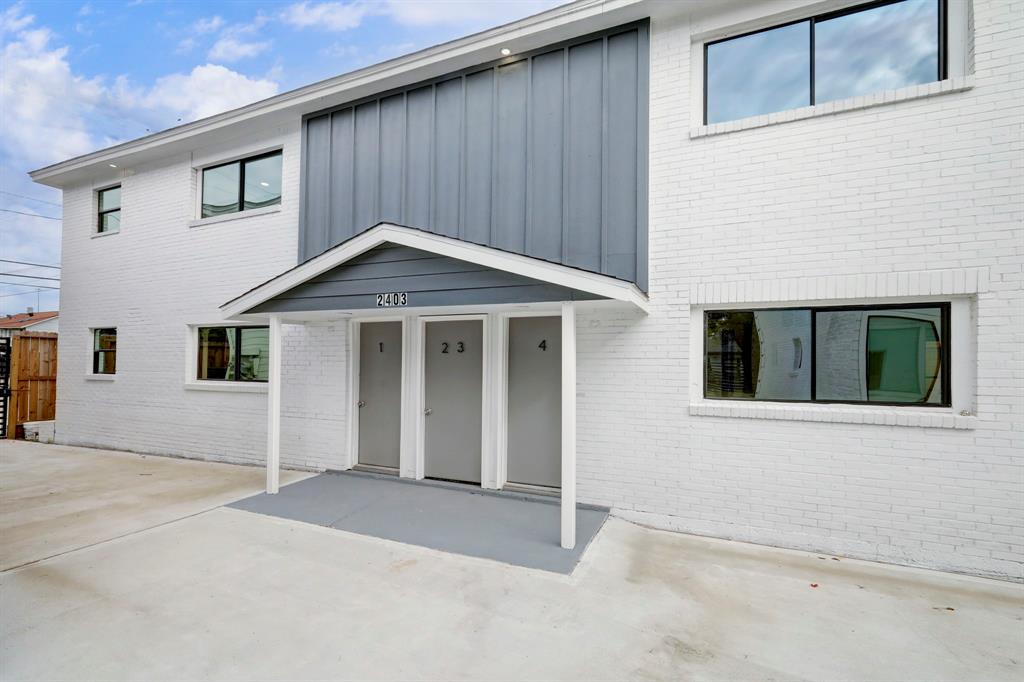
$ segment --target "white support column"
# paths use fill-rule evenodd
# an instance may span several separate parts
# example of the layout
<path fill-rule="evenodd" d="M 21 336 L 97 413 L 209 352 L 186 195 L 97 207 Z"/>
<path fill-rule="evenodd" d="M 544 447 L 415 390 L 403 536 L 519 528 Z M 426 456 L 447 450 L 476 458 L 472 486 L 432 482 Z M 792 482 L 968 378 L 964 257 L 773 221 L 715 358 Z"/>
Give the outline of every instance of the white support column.
<path fill-rule="evenodd" d="M 573 302 L 562 302 L 561 307 L 561 344 L 562 348 L 561 369 L 561 547 L 572 550 L 576 542 L 576 324 L 575 307 Z"/>
<path fill-rule="evenodd" d="M 282 326 L 280 316 L 272 313 L 269 322 L 269 361 L 268 384 L 268 419 L 267 470 L 266 493 L 271 494 L 277 494 L 279 490 L 280 445 L 281 403 L 281 386 Z"/>

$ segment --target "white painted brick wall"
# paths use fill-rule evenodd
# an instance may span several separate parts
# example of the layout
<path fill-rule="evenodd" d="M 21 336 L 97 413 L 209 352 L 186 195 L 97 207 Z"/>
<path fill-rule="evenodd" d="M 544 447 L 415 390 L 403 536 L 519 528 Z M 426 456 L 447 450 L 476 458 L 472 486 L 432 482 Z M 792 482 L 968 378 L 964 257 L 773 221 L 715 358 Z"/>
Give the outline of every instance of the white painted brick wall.
<path fill-rule="evenodd" d="M 691 140 L 691 39 L 685 20 L 652 22 L 650 169 L 651 315 L 583 315 L 579 323 L 579 499 L 612 505 L 629 518 L 695 533 L 1022 580 L 1024 573 L 1024 216 L 1024 2 L 975 1 L 974 87 L 965 91 Z M 696 283 L 988 267 L 991 282 L 977 297 L 978 380 L 975 429 L 968 430 L 699 416 L 689 415 L 690 345 L 690 297 Z"/>
<path fill-rule="evenodd" d="M 281 212 L 189 228 L 195 217 L 195 175 L 189 154 L 133 170 L 122 182 L 122 227 L 119 234 L 94 238 L 94 194 L 92 186 L 65 191 L 57 441 L 63 443 L 258 464 L 266 459 L 266 394 L 185 390 L 187 325 L 220 321 L 219 305 L 295 264 L 297 250 L 299 121 L 286 129 L 269 131 L 257 138 L 263 146 L 284 145 Z M 282 461 L 285 465 L 319 469 L 337 467 L 344 438 L 344 401 L 347 390 L 345 326 L 306 327 L 286 325 L 282 425 Z M 90 327 L 110 325 L 118 328 L 117 375 L 113 382 L 86 380 L 91 367 Z M 245 151 L 242 147 L 227 145 L 219 149 L 202 149 L 203 158 L 231 158 Z"/>
<path fill-rule="evenodd" d="M 1024 232 L 1024 169 L 1021 127 L 1024 109 L 1024 21 L 1021 2 L 979 0 L 974 3 L 973 82 L 967 90 L 691 140 L 691 30 L 684 19 L 652 22 L 650 161 L 651 315 L 582 312 L 579 319 L 579 498 L 644 522 L 701 534 L 995 576 L 1024 579 Z M 186 324 L 218 319 L 217 305 L 294 264 L 296 254 L 298 121 L 292 128 L 263 137 L 286 145 L 282 212 L 189 230 L 195 208 L 189 158 L 171 159 L 124 179 L 124 228 L 117 236 L 92 239 L 92 187 L 66 191 L 57 441 L 252 463 L 265 460 L 266 395 L 184 391 Z M 989 279 L 976 298 L 978 371 L 973 428 L 935 428 L 706 416 L 689 410 L 691 294 L 698 284 L 984 267 Z M 344 446 L 345 329 L 341 326 L 286 327 L 282 460 L 286 465 L 321 468 L 339 467 Z M 111 383 L 84 380 L 90 361 L 88 327 L 113 324 L 119 328 L 118 377 Z"/>

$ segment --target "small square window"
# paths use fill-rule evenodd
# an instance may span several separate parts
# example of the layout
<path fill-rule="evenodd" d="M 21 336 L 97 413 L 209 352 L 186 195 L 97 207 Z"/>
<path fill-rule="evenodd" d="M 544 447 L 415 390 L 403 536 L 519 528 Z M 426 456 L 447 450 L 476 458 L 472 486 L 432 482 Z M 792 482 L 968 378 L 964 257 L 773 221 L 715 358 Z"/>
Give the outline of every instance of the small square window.
<path fill-rule="evenodd" d="M 119 230 L 120 226 L 121 192 L 121 186 L 117 186 L 98 191 L 98 214 L 97 233 L 115 232 Z"/>
<path fill-rule="evenodd" d="M 93 330 L 93 374 L 116 374 L 116 352 L 117 332 L 116 328 L 102 328 Z"/>

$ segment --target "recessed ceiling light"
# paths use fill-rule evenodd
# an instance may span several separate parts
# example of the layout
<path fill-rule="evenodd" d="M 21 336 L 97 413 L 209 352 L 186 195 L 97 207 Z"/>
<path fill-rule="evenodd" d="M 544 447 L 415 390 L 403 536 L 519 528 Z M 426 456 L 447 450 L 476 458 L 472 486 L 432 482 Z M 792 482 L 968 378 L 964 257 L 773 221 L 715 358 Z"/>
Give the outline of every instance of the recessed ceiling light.
<path fill-rule="evenodd" d="M 511 49 L 507 48 L 501 48 L 500 52 L 502 56 L 507 56 L 511 55 Z"/>
<path fill-rule="evenodd" d="M 109 163 L 108 165 L 112 168 L 117 168 L 117 165 L 113 163 Z"/>
<path fill-rule="evenodd" d="M 264 181 L 261 181 L 259 184 L 264 187 L 269 187 L 269 183 Z"/>

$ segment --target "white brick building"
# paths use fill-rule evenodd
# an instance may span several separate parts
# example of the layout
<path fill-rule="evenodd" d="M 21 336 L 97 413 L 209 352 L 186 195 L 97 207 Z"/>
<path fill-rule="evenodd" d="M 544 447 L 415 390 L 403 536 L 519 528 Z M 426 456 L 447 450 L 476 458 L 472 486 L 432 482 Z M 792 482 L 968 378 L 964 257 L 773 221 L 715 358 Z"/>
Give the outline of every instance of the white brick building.
<path fill-rule="evenodd" d="M 334 303 L 300 312 L 270 305 L 341 268 L 377 243 L 346 252 L 375 223 L 407 225 L 443 235 L 436 250 L 412 230 L 383 231 L 389 242 L 513 275 L 574 290 L 576 382 L 574 487 L 566 477 L 566 439 L 561 440 L 563 492 L 643 523 L 711 536 L 1020 580 L 1024 578 L 1024 213 L 1024 3 L 1001 0 L 938 1 L 940 78 L 864 94 L 711 123 L 704 113 L 707 43 L 809 19 L 822 45 L 833 10 L 860 7 L 858 2 L 663 3 L 641 0 L 581 1 L 544 14 L 34 172 L 34 179 L 65 190 L 57 442 L 262 465 L 268 459 L 268 382 L 201 380 L 197 375 L 197 328 L 282 322 L 279 448 L 282 465 L 322 470 L 368 464 L 359 454 L 356 320 L 371 324 L 377 311 Z M 879 375 L 869 339 L 848 337 L 865 360 L 860 400 L 758 400 L 758 382 L 770 383 L 769 363 L 795 363 L 778 395 L 793 395 L 820 373 L 810 397 L 825 390 L 829 348 L 798 333 L 766 356 L 772 334 L 766 321 L 729 341 L 748 354 L 720 372 L 746 372 L 746 400 L 724 400 L 705 389 L 705 312 L 789 309 L 825 321 L 832 307 L 860 308 L 935 311 L 942 319 L 915 357 L 929 383 L 920 400 L 871 405 L 871 394 L 898 380 Z M 409 304 L 382 313 L 404 321 L 397 468 L 402 476 L 431 476 L 429 417 L 423 417 L 426 315 L 484 315 L 481 470 L 474 482 L 503 488 L 510 462 L 505 326 L 508 312 L 560 315 L 559 297 L 417 307 L 414 289 L 381 282 L 377 292 L 410 292 Z M 204 168 L 281 149 L 280 204 L 203 218 Z M 579 143 L 574 136 L 599 109 L 598 128 L 636 132 L 636 241 L 621 247 L 615 197 L 617 139 Z M 490 240 L 470 237 L 475 201 L 474 142 L 491 134 Z M 429 89 L 431 108 L 425 223 L 417 223 L 415 98 Z M 524 171 L 510 179 L 502 150 L 518 104 L 511 87 L 516 62 L 525 64 Z M 600 168 L 598 268 L 577 265 L 585 212 L 588 163 Z M 397 218 L 388 215 L 389 100 L 404 105 Z M 525 248 L 501 244 L 502 203 L 524 177 Z M 317 121 L 328 121 L 326 241 L 317 247 Z M 495 69 L 490 132 L 473 128 L 473 75 Z M 119 230 L 98 231 L 99 190 L 121 187 Z M 461 138 L 446 139 L 445 86 L 459 82 Z M 98 330 L 116 330 L 116 373 L 97 372 Z M 549 199 L 563 217 L 556 256 L 544 254 Z M 558 53 L 563 76 L 543 98 L 547 55 Z M 615 111 L 625 82 L 638 103 L 632 124 Z M 364 174 L 361 141 L 375 115 L 374 162 Z M 456 168 L 455 213 L 445 213 L 448 164 Z M 612 75 L 585 80 L 588 49 Z M 336 239 L 339 204 L 355 216 Z M 351 177 L 341 161 L 352 130 Z M 548 177 L 547 148 L 555 149 L 555 181 Z M 246 293 L 246 309 L 224 304 Z M 561 135 L 546 143 L 548 121 Z"/>

